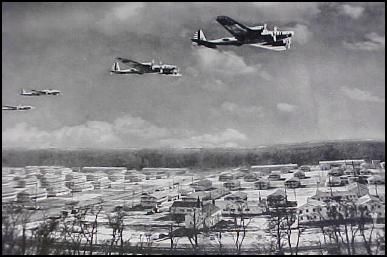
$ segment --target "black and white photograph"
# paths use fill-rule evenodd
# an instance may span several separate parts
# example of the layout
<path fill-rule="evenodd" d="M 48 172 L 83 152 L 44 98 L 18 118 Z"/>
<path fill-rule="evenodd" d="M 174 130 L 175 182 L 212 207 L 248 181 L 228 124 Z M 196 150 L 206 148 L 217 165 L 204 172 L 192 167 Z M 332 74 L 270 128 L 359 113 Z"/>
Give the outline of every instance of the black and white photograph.
<path fill-rule="evenodd" d="M 385 255 L 385 2 L 2 2 L 2 255 Z"/>

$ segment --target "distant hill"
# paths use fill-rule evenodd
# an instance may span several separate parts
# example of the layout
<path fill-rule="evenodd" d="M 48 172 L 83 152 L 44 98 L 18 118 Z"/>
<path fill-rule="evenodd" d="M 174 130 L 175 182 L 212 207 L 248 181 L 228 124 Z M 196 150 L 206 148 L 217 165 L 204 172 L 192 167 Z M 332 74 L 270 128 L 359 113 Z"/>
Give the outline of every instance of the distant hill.
<path fill-rule="evenodd" d="M 96 166 L 125 166 L 128 168 L 140 169 L 143 167 L 171 167 L 208 168 L 216 168 L 235 167 L 243 165 L 277 164 L 284 163 L 296 163 L 300 165 L 307 164 L 317 164 L 321 160 L 356 159 L 368 159 L 385 160 L 385 142 L 377 141 L 344 141 L 340 142 L 326 142 L 295 144 L 285 144 L 254 148 L 196 148 L 176 149 L 172 148 L 160 149 L 108 149 L 104 150 L 78 149 L 41 149 L 37 150 L 15 149 L 2 149 L 2 165 L 5 166 L 17 167 L 31 165 L 61 165 L 69 167 Z"/>

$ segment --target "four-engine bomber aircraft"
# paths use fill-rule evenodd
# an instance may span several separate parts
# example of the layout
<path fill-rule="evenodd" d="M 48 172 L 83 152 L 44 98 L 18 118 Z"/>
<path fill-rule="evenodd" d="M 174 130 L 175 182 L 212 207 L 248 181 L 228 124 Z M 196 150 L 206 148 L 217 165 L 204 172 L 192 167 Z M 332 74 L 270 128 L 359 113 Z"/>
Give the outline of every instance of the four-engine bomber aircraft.
<path fill-rule="evenodd" d="M 32 106 L 26 106 L 22 105 L 12 106 L 4 105 L 6 106 L 2 106 L 2 110 L 9 110 L 22 111 L 34 109 L 34 107 Z"/>
<path fill-rule="evenodd" d="M 268 30 L 266 24 L 258 26 L 252 27 L 248 27 L 226 16 L 219 16 L 215 19 L 228 31 L 235 37 L 230 37 L 217 39 L 213 40 L 207 40 L 202 30 L 198 30 L 191 39 L 191 41 L 198 45 L 202 45 L 211 48 L 217 48 L 218 45 L 229 45 L 240 46 L 245 44 L 277 51 L 283 51 L 290 48 L 291 41 L 291 37 L 294 35 L 294 31 L 279 31 L 277 27 L 274 27 L 273 31 Z"/>
<path fill-rule="evenodd" d="M 181 75 L 178 70 L 177 66 L 173 65 L 165 64 L 159 63 L 161 64 L 154 64 L 154 61 L 150 62 L 144 63 L 137 62 L 129 59 L 118 57 L 116 59 L 128 67 L 127 69 L 120 69 L 119 63 L 118 62 L 114 62 L 114 63 L 111 70 L 111 74 L 142 74 L 149 73 L 166 75 L 173 76 L 181 76 Z"/>
<path fill-rule="evenodd" d="M 29 92 L 24 89 L 21 89 L 21 91 L 20 95 L 27 96 L 34 96 L 49 95 L 53 95 L 58 96 L 56 95 L 61 95 L 61 91 L 52 89 L 33 90 L 29 91 Z"/>

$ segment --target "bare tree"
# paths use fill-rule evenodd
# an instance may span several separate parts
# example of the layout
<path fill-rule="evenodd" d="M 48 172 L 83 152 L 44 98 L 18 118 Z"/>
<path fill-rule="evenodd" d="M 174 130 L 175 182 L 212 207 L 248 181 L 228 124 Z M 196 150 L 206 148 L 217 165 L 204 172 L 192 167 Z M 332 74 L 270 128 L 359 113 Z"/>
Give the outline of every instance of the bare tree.
<path fill-rule="evenodd" d="M 232 235 L 234 240 L 234 244 L 236 248 L 238 256 L 239 255 L 240 255 L 242 251 L 242 247 L 244 239 L 245 239 L 248 225 L 251 223 L 251 217 L 247 217 L 243 210 L 243 206 L 239 205 L 237 209 L 238 213 L 233 215 L 234 217 L 234 226 L 232 231 L 234 232 Z"/>

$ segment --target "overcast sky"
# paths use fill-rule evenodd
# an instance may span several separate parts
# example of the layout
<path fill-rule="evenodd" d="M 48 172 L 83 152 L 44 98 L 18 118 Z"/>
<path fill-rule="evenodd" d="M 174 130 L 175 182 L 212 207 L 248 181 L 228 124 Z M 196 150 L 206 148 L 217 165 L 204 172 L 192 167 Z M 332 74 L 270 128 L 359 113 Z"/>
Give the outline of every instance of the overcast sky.
<path fill-rule="evenodd" d="M 140 147 L 255 147 L 268 144 L 345 139 L 385 139 L 385 3 L 261 3 L 2 3 L 2 105 L 32 104 L 36 109 L 24 112 L 2 111 L 2 147 L 26 147 L 30 148 L 53 147 L 121 148 Z M 202 29 L 208 39 L 231 36 L 215 19 L 219 15 L 227 15 L 249 26 L 267 23 L 270 30 L 275 25 L 282 29 L 291 29 L 296 32 L 290 50 L 278 52 L 246 46 L 225 46 L 216 50 L 192 46 L 189 39 L 197 29 Z M 109 71 L 116 56 L 131 58 L 140 61 L 161 60 L 165 63 L 179 65 L 183 78 L 155 75 L 110 75 Z M 63 96 L 25 97 L 18 95 L 20 88 L 33 89 L 55 88 L 63 91 Z"/>

